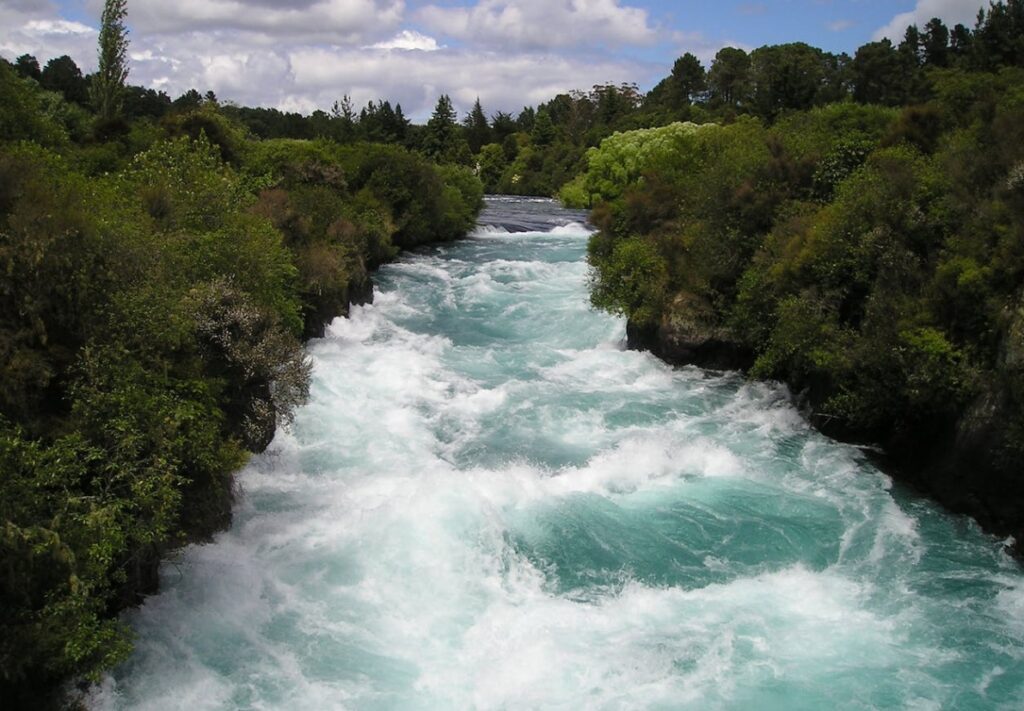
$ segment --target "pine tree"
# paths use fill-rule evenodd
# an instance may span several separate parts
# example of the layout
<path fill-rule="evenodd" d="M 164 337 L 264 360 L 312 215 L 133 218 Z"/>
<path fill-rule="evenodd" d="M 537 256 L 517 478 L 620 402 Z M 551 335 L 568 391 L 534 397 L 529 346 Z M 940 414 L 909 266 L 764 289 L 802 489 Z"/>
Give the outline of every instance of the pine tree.
<path fill-rule="evenodd" d="M 424 137 L 423 148 L 425 154 L 432 159 L 439 163 L 461 163 L 465 164 L 471 162 L 471 156 L 468 145 L 456 120 L 457 114 L 448 95 L 442 95 L 439 99 L 432 116 L 427 124 Z"/>
<path fill-rule="evenodd" d="M 675 61 L 671 74 L 671 91 L 670 100 L 676 107 L 689 105 L 694 99 L 702 94 L 707 88 L 707 77 L 706 72 L 699 59 L 691 53 L 686 53 Z"/>
<path fill-rule="evenodd" d="M 126 16 L 126 0 L 106 0 L 101 19 L 101 26 L 99 36 L 99 69 L 92 79 L 91 90 L 92 104 L 102 122 L 109 122 L 119 117 L 122 110 L 126 79 L 128 75 L 127 58 L 128 38 L 124 20 Z"/>
<path fill-rule="evenodd" d="M 471 111 L 466 117 L 464 124 L 466 131 L 466 136 L 470 146 L 471 151 L 475 154 L 479 152 L 482 146 L 490 142 L 491 137 L 491 133 L 489 124 L 478 97 L 475 102 Z"/>
<path fill-rule="evenodd" d="M 531 140 L 534 146 L 547 146 L 553 143 L 556 137 L 556 129 L 548 111 L 544 109 L 539 109 L 536 114 L 536 117 L 531 134 Z"/>

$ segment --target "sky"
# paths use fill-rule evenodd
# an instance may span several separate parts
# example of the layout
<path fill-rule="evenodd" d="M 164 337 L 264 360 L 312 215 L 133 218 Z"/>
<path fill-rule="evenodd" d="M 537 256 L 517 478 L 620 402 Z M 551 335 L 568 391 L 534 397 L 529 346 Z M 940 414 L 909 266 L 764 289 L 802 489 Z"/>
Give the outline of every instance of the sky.
<path fill-rule="evenodd" d="M 401 103 L 406 114 L 421 121 L 428 117 L 439 95 L 446 92 L 463 114 L 478 96 L 487 112 L 520 110 L 572 89 L 588 89 L 595 84 L 633 82 L 646 89 L 668 74 L 676 57 L 692 51 L 707 66 L 720 47 L 735 46 L 749 50 L 767 44 L 801 41 L 832 51 L 853 53 L 860 44 L 886 36 L 899 39 L 908 23 L 923 25 L 932 17 L 972 27 L 982 0 L 718 0 L 711 2 L 656 0 L 128 0 L 130 82 L 165 91 L 173 98 L 191 88 L 214 91 L 221 100 L 308 113 L 349 95 L 357 108 L 379 98 Z M 95 69 L 97 32 L 103 0 L 0 0 L 0 54 L 9 60 L 28 52 L 41 61 L 67 53 L 87 72 Z"/>

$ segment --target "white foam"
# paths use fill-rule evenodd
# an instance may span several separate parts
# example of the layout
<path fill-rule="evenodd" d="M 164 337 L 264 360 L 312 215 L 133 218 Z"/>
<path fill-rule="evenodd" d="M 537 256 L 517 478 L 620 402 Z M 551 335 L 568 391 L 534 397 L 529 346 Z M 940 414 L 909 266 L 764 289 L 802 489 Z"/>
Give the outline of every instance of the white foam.
<path fill-rule="evenodd" d="M 564 225 L 558 226 L 552 229 L 550 233 L 554 235 L 563 236 L 583 238 L 589 238 L 594 232 L 594 230 L 581 223 L 572 222 Z"/>
<path fill-rule="evenodd" d="M 862 461 L 859 452 L 813 434 L 777 384 L 746 384 L 736 375 L 670 368 L 648 354 L 624 351 L 624 322 L 588 309 L 582 243 L 575 264 L 548 264 L 533 251 L 520 260 L 505 245 L 467 243 L 450 249 L 488 254 L 486 264 L 421 254 L 385 268 L 375 301 L 334 322 L 310 350 L 315 366 L 311 401 L 239 477 L 245 491 L 232 528 L 211 545 L 190 548 L 164 570 L 164 591 L 128 617 L 141 635 L 136 657 L 90 697 L 97 709 L 618 708 L 759 708 L 793 697 L 793 707 L 816 708 L 840 702 L 868 709 L 894 694 L 909 706 L 953 705 L 947 674 L 965 655 L 944 647 L 946 630 L 969 616 L 1005 620 L 998 660 L 960 685 L 992 699 L 1015 673 L 1024 635 L 1024 595 L 1018 574 L 1008 569 L 982 582 L 998 591 L 959 600 L 955 616 L 915 572 L 929 549 L 923 524 L 894 500 L 887 479 Z M 479 230 L 483 238 L 554 242 L 561 251 L 590 231 L 572 223 L 537 234 Z M 451 334 L 438 333 L 434 320 L 465 315 Z M 662 568 L 651 569 L 652 548 L 662 557 Z"/>

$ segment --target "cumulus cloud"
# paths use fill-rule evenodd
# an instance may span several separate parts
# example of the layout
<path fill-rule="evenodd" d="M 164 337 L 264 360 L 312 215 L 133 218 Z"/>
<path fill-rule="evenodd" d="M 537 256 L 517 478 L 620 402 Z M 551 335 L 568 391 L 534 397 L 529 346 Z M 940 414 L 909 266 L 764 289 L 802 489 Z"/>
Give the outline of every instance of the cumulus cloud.
<path fill-rule="evenodd" d="M 897 41 L 902 39 L 908 26 L 915 23 L 920 28 L 931 19 L 937 17 L 951 27 L 959 23 L 972 27 L 980 6 L 988 4 L 977 0 L 917 0 L 915 7 L 910 11 L 895 15 L 891 21 L 876 31 L 873 36 L 876 41 L 886 38 Z"/>
<path fill-rule="evenodd" d="M 616 46 L 653 44 L 658 38 L 658 33 L 650 24 L 646 10 L 622 5 L 616 0 L 481 0 L 471 7 L 447 7 L 428 5 L 417 12 L 417 19 L 436 32 L 467 42 L 505 49 L 512 48 L 529 49 L 570 47 L 582 44 L 593 46 L 600 44 Z"/>
<path fill-rule="evenodd" d="M 665 74 L 665 67 L 606 54 L 586 54 L 582 48 L 525 48 L 513 51 L 467 43 L 445 48 L 436 37 L 410 28 L 399 10 L 404 3 L 393 0 L 187 0 L 175 4 L 153 0 L 134 0 L 130 5 L 130 82 L 161 90 L 175 97 L 192 88 L 244 105 L 267 106 L 306 113 L 328 107 L 347 93 L 358 108 L 371 100 L 385 99 L 401 103 L 406 114 L 419 121 L 428 118 L 441 92 L 450 95 L 461 113 L 468 110 L 478 95 L 487 111 L 517 111 L 525 105 L 547 100 L 557 93 L 607 82 L 652 81 Z M 96 28 L 62 17 L 56 6 L 35 0 L 0 1 L 0 52 L 9 59 L 28 52 L 41 60 L 68 53 L 85 72 L 96 69 Z M 628 21 L 625 28 L 606 28 L 605 39 L 632 37 L 646 39 L 651 31 L 644 16 L 637 21 L 633 12 L 609 0 L 576 0 L 574 5 L 552 1 L 559 6 L 557 17 L 573 16 L 590 1 L 598 17 L 621 17 Z M 229 7 L 253 15 L 265 11 L 292 24 L 276 29 L 256 17 L 230 17 Z M 344 5 L 364 8 L 365 16 L 329 14 Z M 522 2 L 521 7 L 536 13 L 540 3 Z M 312 13 L 311 18 L 291 17 L 304 11 Z M 576 26 L 574 34 L 587 31 Z"/>
<path fill-rule="evenodd" d="M 358 106 L 381 96 L 400 101 L 406 113 L 417 119 L 428 118 L 440 93 L 449 94 L 458 109 L 466 112 L 478 96 L 487 111 L 517 111 L 525 105 L 545 101 L 558 93 L 599 83 L 635 80 L 652 74 L 650 67 L 632 62 L 563 56 L 547 53 L 514 54 L 463 49 L 444 49 L 431 53 L 429 63 L 413 52 L 339 52 L 321 48 L 306 48 L 291 55 L 296 84 L 318 107 L 327 105 L 347 92 Z"/>
<path fill-rule="evenodd" d="M 24 2 L 18 0 L 9 3 L 5 1 L 0 6 L 0 29 L 0 52 L 10 59 L 25 54 L 36 54 L 43 63 L 50 58 L 66 54 L 75 58 L 85 70 L 95 66 L 97 30 L 87 25 L 63 19 L 58 15 L 56 7 L 48 3 Z"/>
<path fill-rule="evenodd" d="M 391 39 L 370 45 L 367 49 L 399 50 L 406 51 L 436 51 L 441 49 L 436 40 L 436 39 L 415 31 L 409 30 L 403 30 Z"/>
<path fill-rule="evenodd" d="M 202 31 L 231 30 L 261 33 L 278 37 L 298 38 L 342 44 L 360 43 L 371 37 L 391 31 L 400 24 L 405 12 L 404 0 L 134 0 L 130 7 L 130 24 L 140 31 L 150 33 L 177 33 L 185 31 Z"/>

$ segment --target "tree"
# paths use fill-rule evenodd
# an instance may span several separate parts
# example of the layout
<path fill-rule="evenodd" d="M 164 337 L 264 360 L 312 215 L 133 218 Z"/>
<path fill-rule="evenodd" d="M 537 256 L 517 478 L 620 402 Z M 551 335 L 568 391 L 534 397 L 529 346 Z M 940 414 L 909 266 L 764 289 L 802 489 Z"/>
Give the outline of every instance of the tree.
<path fill-rule="evenodd" d="M 395 142 L 406 144 L 410 122 L 405 116 L 400 103 L 396 103 L 394 111 L 394 122 L 392 132 Z"/>
<path fill-rule="evenodd" d="M 943 22 L 938 18 L 932 18 L 925 26 L 925 33 L 923 41 L 923 47 L 925 63 L 930 66 L 941 67 L 947 67 L 949 60 L 949 48 L 950 32 Z"/>
<path fill-rule="evenodd" d="M 431 118 L 427 123 L 423 145 L 423 149 L 427 156 L 439 163 L 459 163 L 468 164 L 471 160 L 471 156 L 467 142 L 460 134 L 460 128 L 456 120 L 457 115 L 449 97 L 442 94 L 439 98 Z"/>
<path fill-rule="evenodd" d="M 902 77 L 903 97 L 903 102 L 914 102 L 924 100 L 928 91 L 927 84 L 923 71 L 924 54 L 923 49 L 925 38 L 915 24 L 906 28 L 904 39 L 898 47 L 901 64 L 900 72 Z"/>
<path fill-rule="evenodd" d="M 826 71 L 832 63 L 823 51 L 802 42 L 761 47 L 750 54 L 751 67 L 750 74 L 754 104 L 758 113 L 766 119 L 773 120 L 781 112 L 788 109 L 806 110 L 821 102 L 821 92 L 828 82 Z"/>
<path fill-rule="evenodd" d="M 93 105 L 101 122 L 110 122 L 122 114 L 125 84 L 128 75 L 127 58 L 127 30 L 124 23 L 126 12 L 126 0 L 106 0 L 101 19 L 101 26 L 99 36 L 99 67 L 93 78 L 90 92 Z"/>
<path fill-rule="evenodd" d="M 76 63 L 66 54 L 48 61 L 41 73 L 40 82 L 42 87 L 48 90 L 62 93 L 66 100 L 85 105 L 88 98 L 88 84 Z"/>
<path fill-rule="evenodd" d="M 173 101 L 173 106 L 176 110 L 183 111 L 187 111 L 197 109 L 203 104 L 203 96 L 194 88 L 187 91 L 183 94 Z"/>
<path fill-rule="evenodd" d="M 491 129 L 494 135 L 494 143 L 502 143 L 508 135 L 514 134 L 517 130 L 516 120 L 508 113 L 499 111 L 491 117 Z"/>
<path fill-rule="evenodd" d="M 724 106 L 735 109 L 745 101 L 749 83 L 750 57 L 744 50 L 726 46 L 717 53 L 712 63 L 708 78 L 708 86 L 712 101 L 715 105 Z"/>
<path fill-rule="evenodd" d="M 973 39 L 972 31 L 962 24 L 956 24 L 950 34 L 950 52 L 958 63 L 966 61 L 969 56 Z"/>
<path fill-rule="evenodd" d="M 864 44 L 857 51 L 851 65 L 854 100 L 861 103 L 889 105 L 893 106 L 902 104 L 905 92 L 902 85 L 901 56 L 888 38 L 878 41 Z"/>
<path fill-rule="evenodd" d="M 1024 65 L 1024 0 L 1007 0 L 1007 2 L 996 2 L 990 3 L 987 14 L 983 8 L 979 13 L 977 25 L 974 34 L 974 51 L 976 64 L 983 69 L 990 70 L 1003 66 Z"/>
<path fill-rule="evenodd" d="M 166 93 L 147 88 L 136 86 L 126 86 L 124 98 L 124 110 L 126 118 L 133 119 L 145 116 L 153 118 L 160 118 L 165 115 L 170 108 L 172 102 Z"/>
<path fill-rule="evenodd" d="M 475 154 L 479 152 L 482 146 L 490 142 L 491 138 L 491 131 L 478 96 L 471 111 L 467 116 L 464 122 L 466 130 L 466 135 L 471 151 Z"/>
<path fill-rule="evenodd" d="M 16 70 L 21 76 L 32 79 L 38 82 L 41 77 L 41 71 L 39 63 L 35 56 L 27 54 L 23 54 L 17 58 L 14 65 Z"/>
<path fill-rule="evenodd" d="M 670 78 L 674 103 L 681 105 L 687 105 L 707 89 L 707 76 L 704 68 L 697 57 L 691 53 L 686 53 L 675 61 Z"/>
<path fill-rule="evenodd" d="M 533 126 L 536 116 L 535 110 L 531 107 L 527 106 L 522 109 L 516 120 L 516 126 L 518 131 L 528 132 L 532 131 Z"/>
<path fill-rule="evenodd" d="M 547 146 L 553 143 L 556 138 L 556 130 L 548 110 L 542 109 L 537 112 L 536 117 L 531 135 L 531 140 L 534 146 Z"/>
<path fill-rule="evenodd" d="M 335 128 L 335 138 L 340 142 L 348 142 L 354 140 L 356 128 L 356 117 L 350 96 L 345 94 L 340 101 L 335 101 L 331 110 L 331 115 Z"/>
<path fill-rule="evenodd" d="M 898 49 L 904 61 L 908 68 L 916 68 L 920 66 L 921 62 L 921 51 L 923 40 L 921 33 L 916 25 L 910 25 L 906 29 L 903 41 L 899 45 Z"/>
<path fill-rule="evenodd" d="M 479 176 L 486 192 L 494 192 L 498 190 L 499 184 L 507 164 L 506 156 L 502 146 L 496 143 L 492 143 L 482 147 L 479 153 Z"/>

